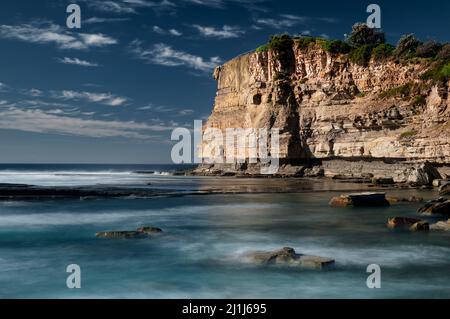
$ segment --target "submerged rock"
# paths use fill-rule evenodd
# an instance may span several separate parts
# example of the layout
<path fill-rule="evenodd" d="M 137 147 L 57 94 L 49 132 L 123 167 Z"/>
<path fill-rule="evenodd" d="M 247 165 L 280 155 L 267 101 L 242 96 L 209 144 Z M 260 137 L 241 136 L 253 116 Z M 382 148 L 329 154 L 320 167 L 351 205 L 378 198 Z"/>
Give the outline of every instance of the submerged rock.
<path fill-rule="evenodd" d="M 136 231 L 107 231 L 105 232 L 100 232 L 96 233 L 96 237 L 99 238 L 118 239 L 123 239 L 136 238 L 143 237 L 144 233 Z"/>
<path fill-rule="evenodd" d="M 389 206 L 390 204 L 386 198 L 385 193 L 353 193 L 355 194 L 341 195 L 342 196 L 332 198 L 329 205 L 341 207 L 352 206 Z"/>
<path fill-rule="evenodd" d="M 162 229 L 155 227 L 141 227 L 137 229 L 137 233 L 138 232 L 146 234 L 157 234 L 162 232 Z"/>
<path fill-rule="evenodd" d="M 118 239 L 143 238 L 148 238 L 152 236 L 150 235 L 154 235 L 162 232 L 163 231 L 159 228 L 153 227 L 141 227 L 134 231 L 108 231 L 95 233 L 97 238 Z"/>
<path fill-rule="evenodd" d="M 412 196 L 408 198 L 396 197 L 387 197 L 387 199 L 391 204 L 396 203 L 416 203 L 423 202 L 424 199 L 421 197 Z"/>
<path fill-rule="evenodd" d="M 446 199 L 447 198 L 440 197 L 440 198 L 432 200 L 426 203 L 425 207 L 420 208 L 418 212 L 422 214 L 429 215 L 446 215 L 446 216 L 450 215 L 450 200 Z"/>
<path fill-rule="evenodd" d="M 325 267 L 330 266 L 334 264 L 334 260 L 329 258 L 315 256 L 311 256 L 299 254 L 292 248 L 288 247 L 279 250 L 268 252 L 257 252 L 249 254 L 248 258 L 254 262 L 263 265 L 276 265 L 293 266 L 297 266 L 306 268 L 321 269 Z"/>
<path fill-rule="evenodd" d="M 412 231 L 428 231 L 429 229 L 429 223 L 421 219 L 408 217 L 396 217 L 388 219 L 387 226 L 392 229 L 408 229 Z"/>

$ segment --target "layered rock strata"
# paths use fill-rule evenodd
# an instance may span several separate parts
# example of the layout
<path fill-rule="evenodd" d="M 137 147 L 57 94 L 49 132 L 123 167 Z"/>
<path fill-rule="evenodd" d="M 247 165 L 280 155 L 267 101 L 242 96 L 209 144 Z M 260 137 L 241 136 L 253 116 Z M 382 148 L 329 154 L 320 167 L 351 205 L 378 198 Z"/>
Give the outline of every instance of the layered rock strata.
<path fill-rule="evenodd" d="M 440 178 L 449 172 L 446 165 L 450 163 L 450 107 L 449 83 L 434 84 L 421 78 L 431 65 L 425 60 L 402 62 L 391 60 L 379 62 L 372 60 L 366 67 L 351 62 L 347 55 L 328 53 L 318 45 L 305 49 L 294 43 L 291 50 L 282 55 L 273 51 L 247 53 L 232 60 L 215 69 L 214 76 L 219 83 L 213 111 L 205 126 L 223 131 L 230 128 L 257 129 L 280 129 L 280 159 L 282 166 L 281 175 L 287 167 L 286 175 L 301 175 L 302 170 L 294 167 L 321 165 L 326 176 L 342 174 L 349 176 L 368 173 L 375 177 L 391 177 L 397 182 L 432 183 L 428 179 Z M 257 171 L 257 164 L 244 163 L 233 165 L 220 164 L 201 166 L 196 173 L 240 172 L 253 174 Z M 440 174 L 420 176 L 421 172 L 413 172 L 426 162 L 440 166 Z M 207 140 L 201 145 L 204 152 L 210 154 L 219 151 Z M 227 150 L 225 145 L 222 154 L 239 153 L 236 144 L 233 150 Z"/>

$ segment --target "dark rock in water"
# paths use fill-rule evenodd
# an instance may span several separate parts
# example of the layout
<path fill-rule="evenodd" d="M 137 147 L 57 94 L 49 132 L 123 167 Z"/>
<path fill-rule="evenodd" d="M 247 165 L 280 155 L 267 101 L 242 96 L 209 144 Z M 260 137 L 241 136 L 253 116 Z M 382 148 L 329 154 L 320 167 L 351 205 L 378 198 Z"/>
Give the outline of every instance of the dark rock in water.
<path fill-rule="evenodd" d="M 433 215 L 446 215 L 446 216 L 450 215 L 450 200 L 441 197 L 437 199 L 427 202 L 425 206 L 421 208 L 420 208 L 418 212 L 422 214 Z"/>
<path fill-rule="evenodd" d="M 372 179 L 372 183 L 376 185 L 391 185 L 395 184 L 394 179 L 392 177 L 386 178 L 376 177 Z"/>
<path fill-rule="evenodd" d="M 145 175 L 143 174 L 152 175 L 156 172 L 155 171 L 149 170 L 148 170 L 138 170 L 133 172 L 136 174 L 140 174 Z"/>
<path fill-rule="evenodd" d="M 100 232 L 96 233 L 96 237 L 99 238 L 118 239 L 119 239 L 142 238 L 144 234 L 142 232 L 134 231 L 108 231 L 104 232 Z"/>
<path fill-rule="evenodd" d="M 428 231 L 430 230 L 430 226 L 428 222 L 424 221 L 420 221 L 412 225 L 410 228 L 411 231 Z"/>
<path fill-rule="evenodd" d="M 449 183 L 443 184 L 439 189 L 439 195 L 442 196 L 450 195 L 450 181 Z"/>
<path fill-rule="evenodd" d="M 162 229 L 155 227 L 141 227 L 137 229 L 137 233 L 138 232 L 146 234 L 155 234 L 163 232 Z"/>
<path fill-rule="evenodd" d="M 424 199 L 421 197 L 412 196 L 408 198 L 394 197 L 387 197 L 387 199 L 391 204 L 396 203 L 416 203 L 423 202 Z"/>
<path fill-rule="evenodd" d="M 225 177 L 229 177 L 236 176 L 237 173 L 235 172 L 224 172 L 219 176 Z"/>
<path fill-rule="evenodd" d="M 96 238 L 118 239 L 144 238 L 148 238 L 152 235 L 158 234 L 162 232 L 163 231 L 159 228 L 155 227 L 149 227 L 141 227 L 139 228 L 135 231 L 112 231 L 100 232 L 96 233 Z"/>
<path fill-rule="evenodd" d="M 428 222 L 425 221 L 417 218 L 405 217 L 396 217 L 388 219 L 387 226 L 392 229 L 404 228 L 408 228 L 412 231 L 425 231 L 429 230 L 429 226 Z"/>
<path fill-rule="evenodd" d="M 60 198 L 64 199 L 69 198 L 87 199 L 100 198 L 114 198 L 135 196 L 136 197 L 151 197 L 161 195 L 169 194 L 171 190 L 158 190 L 139 188 L 100 186 L 86 186 L 82 187 L 60 186 L 54 187 L 38 186 L 15 184 L 0 184 L 0 200 L 5 199 L 19 198 L 22 199 L 56 199 Z"/>
<path fill-rule="evenodd" d="M 372 182 L 372 178 L 368 177 L 351 177 L 343 175 L 335 175 L 331 178 L 334 180 L 338 182 L 353 183 L 359 183 L 361 184 L 366 183 L 370 183 Z"/>
<path fill-rule="evenodd" d="M 329 205 L 341 207 L 352 206 L 371 206 L 369 207 L 378 206 L 389 206 L 390 204 L 386 198 L 385 193 L 354 193 L 356 194 L 340 195 L 342 196 L 332 198 Z"/>
<path fill-rule="evenodd" d="M 320 269 L 334 264 L 334 260 L 328 258 L 313 256 L 309 256 L 296 253 L 294 249 L 289 247 L 284 248 L 276 251 L 266 252 L 257 252 L 249 254 L 248 256 L 252 261 L 262 265 L 276 265 L 293 266 L 297 266 L 307 268 Z"/>

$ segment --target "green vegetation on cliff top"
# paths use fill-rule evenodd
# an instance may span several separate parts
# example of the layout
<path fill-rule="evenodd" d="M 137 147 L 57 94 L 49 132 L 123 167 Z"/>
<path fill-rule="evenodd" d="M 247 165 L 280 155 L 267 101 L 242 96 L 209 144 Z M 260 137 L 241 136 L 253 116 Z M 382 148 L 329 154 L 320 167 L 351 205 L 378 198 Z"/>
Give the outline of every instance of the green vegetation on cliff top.
<path fill-rule="evenodd" d="M 435 41 L 428 41 L 423 43 L 417 39 L 412 34 L 402 36 L 396 46 L 386 43 L 384 33 L 379 29 L 373 29 L 362 23 L 357 23 L 352 27 L 352 31 L 345 41 L 335 39 L 331 40 L 318 37 L 304 36 L 300 36 L 292 37 L 287 34 L 277 35 L 271 36 L 269 43 L 261 46 L 255 50 L 259 53 L 266 52 L 270 50 L 276 52 L 277 59 L 284 59 L 291 50 L 294 44 L 301 50 L 306 51 L 316 47 L 320 47 L 327 52 L 335 54 L 343 54 L 348 55 L 349 59 L 353 62 L 360 65 L 365 66 L 372 60 L 379 61 L 394 59 L 399 62 L 415 61 L 413 59 L 424 59 L 432 64 L 429 70 L 423 75 L 423 79 L 437 82 L 450 80 L 450 43 L 441 44 Z"/>

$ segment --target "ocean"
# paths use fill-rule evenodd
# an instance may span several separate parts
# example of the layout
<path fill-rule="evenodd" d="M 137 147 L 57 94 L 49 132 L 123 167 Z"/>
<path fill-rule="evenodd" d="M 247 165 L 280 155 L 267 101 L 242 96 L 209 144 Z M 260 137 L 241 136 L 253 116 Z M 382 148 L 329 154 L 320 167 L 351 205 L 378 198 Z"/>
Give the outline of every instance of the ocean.
<path fill-rule="evenodd" d="M 175 176 L 169 175 L 179 166 L 167 165 L 0 165 L 0 183 L 15 183 L 48 186 L 109 185 L 172 189 L 181 195 L 168 197 L 76 200 L 72 199 L 46 200 L 0 200 L 0 298 L 300 298 L 450 298 L 450 234 L 446 232 L 427 232 L 391 231 L 386 226 L 387 218 L 397 216 L 414 216 L 421 203 L 407 203 L 378 208 L 333 208 L 328 205 L 330 198 L 341 193 L 368 190 L 366 185 L 331 182 L 325 180 L 274 179 Z M 335 267 L 322 270 L 301 269 L 294 267 L 264 267 L 245 262 L 242 256 L 248 252 L 273 250 L 288 246 L 295 248 L 298 253 L 328 257 L 335 260 Z M 163 229 L 163 234 L 152 239 L 124 239 L 112 240 L 96 238 L 95 232 L 114 230 L 132 230 L 142 226 L 154 226 Z M 421 196 L 427 199 L 438 197 L 434 190 L 386 189 L 389 195 L 402 197 Z M 77 263 L 81 270 L 81 289 L 68 289 L 66 266 Z M 371 263 L 381 267 L 381 289 L 369 289 L 365 283 L 369 274 L 366 270 Z"/>

